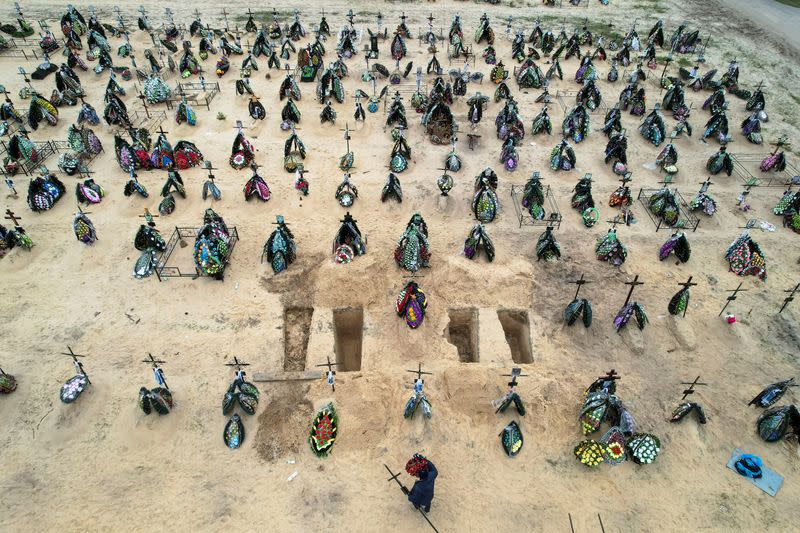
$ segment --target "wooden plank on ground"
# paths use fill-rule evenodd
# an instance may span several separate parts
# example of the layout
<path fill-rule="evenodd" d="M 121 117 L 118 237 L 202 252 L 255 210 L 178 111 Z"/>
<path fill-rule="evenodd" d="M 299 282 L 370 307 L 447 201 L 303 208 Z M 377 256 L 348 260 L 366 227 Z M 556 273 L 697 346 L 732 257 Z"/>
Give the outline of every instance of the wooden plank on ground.
<path fill-rule="evenodd" d="M 322 371 L 310 370 L 311 371 L 263 372 L 257 372 L 253 374 L 253 381 L 257 382 L 298 381 L 302 381 L 322 379 L 324 374 Z"/>

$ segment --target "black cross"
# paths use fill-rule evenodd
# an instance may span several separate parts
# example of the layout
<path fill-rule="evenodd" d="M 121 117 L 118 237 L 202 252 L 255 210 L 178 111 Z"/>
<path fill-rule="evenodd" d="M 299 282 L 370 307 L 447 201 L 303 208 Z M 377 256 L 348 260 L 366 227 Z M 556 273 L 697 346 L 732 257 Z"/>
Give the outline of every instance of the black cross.
<path fill-rule="evenodd" d="M 82 365 L 78 358 L 87 356 L 87 354 L 75 354 L 70 346 L 68 344 L 67 348 L 68 352 L 61 352 L 62 355 L 70 356 L 72 359 L 74 364 L 78 370 L 80 374 L 86 378 L 87 382 L 91 384 L 91 382 Z"/>
<path fill-rule="evenodd" d="M 684 287 L 684 289 L 688 289 L 693 286 L 696 286 L 697 284 L 696 282 L 692 282 L 693 276 L 690 276 L 687 281 L 682 283 L 677 284 Z M 681 315 L 685 317 L 688 307 L 688 305 L 684 310 L 683 315 Z"/>
<path fill-rule="evenodd" d="M 632 181 L 632 173 L 630 172 L 626 172 L 618 181 L 622 182 L 622 186 L 625 187 L 628 182 Z"/>
<path fill-rule="evenodd" d="M 501 375 L 505 377 L 510 377 L 512 378 L 510 382 L 508 382 L 508 386 L 511 388 L 517 387 L 517 377 L 527 377 L 528 375 L 522 373 L 521 368 L 515 367 L 511 369 L 511 374 L 507 374 Z"/>
<path fill-rule="evenodd" d="M 16 227 L 20 227 L 19 222 L 21 219 L 21 217 L 18 217 L 14 212 L 7 208 L 6 212 L 5 219 L 12 221 L 15 226 Z"/>
<path fill-rule="evenodd" d="M 10 94 L 4 85 L 1 92 L 0 90 L 0 93 L 4 93 L 6 102 L 11 103 L 11 101 L 9 97 L 9 93 Z"/>
<path fill-rule="evenodd" d="M 712 184 L 713 186 L 713 182 L 712 182 L 710 177 L 703 182 L 698 183 L 701 185 L 700 193 L 705 193 Z"/>
<path fill-rule="evenodd" d="M 591 283 L 592 281 L 584 279 L 584 274 L 581 274 L 581 275 L 580 279 L 571 282 L 569 283 L 573 283 L 577 285 L 576 293 L 574 298 L 576 299 L 583 285 L 586 284 Z"/>
<path fill-rule="evenodd" d="M 630 289 L 626 298 L 624 305 L 628 305 L 631 298 L 634 290 L 636 286 L 642 285 L 645 283 L 638 281 L 639 277 L 637 273 L 633 281 L 623 283 L 630 286 Z"/>
<path fill-rule="evenodd" d="M 732 293 L 731 295 L 727 296 L 727 300 L 725 305 L 720 312 L 718 316 L 722 316 L 722 314 L 726 309 L 731 302 L 736 300 L 738 292 L 745 292 L 749 289 L 741 289 L 742 283 L 741 281 L 736 289 L 731 290 L 727 291 Z"/>
<path fill-rule="evenodd" d="M 332 367 L 337 366 L 341 363 L 336 362 L 332 364 L 328 355 L 326 358 L 326 363 L 316 365 L 317 367 L 321 367 L 326 366 L 328 369 L 327 376 L 330 382 L 333 392 L 335 392 L 335 385 L 333 381 L 333 377 L 336 373 Z"/>
<path fill-rule="evenodd" d="M 420 379 L 422 375 L 432 375 L 432 372 L 428 372 L 424 371 L 421 370 L 421 363 L 418 363 L 418 369 L 416 370 L 405 370 L 408 372 L 417 374 L 417 379 L 414 381 L 421 380 L 424 384 L 424 380 Z"/>
<path fill-rule="evenodd" d="M 794 300 L 794 296 L 800 289 L 800 282 L 793 288 L 782 291 L 790 294 L 785 298 L 785 299 L 781 308 L 779 311 L 780 314 L 786 308 L 788 304 Z"/>
<path fill-rule="evenodd" d="M 160 124 L 158 130 L 160 134 L 165 136 L 165 135 L 170 132 L 166 132 L 164 131 L 162 126 Z"/>
<path fill-rule="evenodd" d="M 698 375 L 692 383 L 686 382 L 681 382 L 681 385 L 689 385 L 689 388 L 683 390 L 683 394 L 682 401 L 686 400 L 686 398 L 696 392 L 694 389 L 697 386 L 705 386 L 709 384 L 699 382 L 700 376 Z"/>
<path fill-rule="evenodd" d="M 387 479 L 389 482 L 393 480 L 397 482 L 404 494 L 408 494 L 409 491 L 402 483 L 398 478 L 401 472 L 395 474 L 388 466 L 384 464 L 385 467 L 390 474 L 391 478 Z M 421 508 L 417 507 L 417 509 L 434 531 L 435 533 L 439 533 L 435 526 L 432 523 L 425 512 Z"/>
<path fill-rule="evenodd" d="M 18 2 L 15 2 L 14 5 L 15 5 L 15 9 L 17 13 L 20 18 L 24 18 L 23 15 L 23 11 L 22 13 L 21 7 Z"/>

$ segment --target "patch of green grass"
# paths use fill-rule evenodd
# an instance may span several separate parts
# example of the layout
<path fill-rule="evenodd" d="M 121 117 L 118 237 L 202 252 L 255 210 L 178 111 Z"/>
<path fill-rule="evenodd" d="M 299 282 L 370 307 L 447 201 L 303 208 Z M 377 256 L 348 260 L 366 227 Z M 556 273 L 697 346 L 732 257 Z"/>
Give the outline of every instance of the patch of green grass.
<path fill-rule="evenodd" d="M 678 61 L 678 65 L 681 67 L 689 67 L 692 65 L 692 61 L 691 61 L 685 57 L 679 57 Z"/>
<path fill-rule="evenodd" d="M 800 0 L 776 0 L 780 3 L 794 7 L 800 7 Z"/>

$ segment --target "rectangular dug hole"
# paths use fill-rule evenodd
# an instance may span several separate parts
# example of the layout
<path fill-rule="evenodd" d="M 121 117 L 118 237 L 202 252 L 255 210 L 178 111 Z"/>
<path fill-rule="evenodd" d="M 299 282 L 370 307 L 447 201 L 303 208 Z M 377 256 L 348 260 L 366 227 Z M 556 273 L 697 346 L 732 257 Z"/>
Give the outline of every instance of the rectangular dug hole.
<path fill-rule="evenodd" d="M 304 371 L 306 367 L 307 351 L 313 314 L 313 308 L 301 307 L 294 307 L 284 309 L 284 362 L 283 367 L 284 371 Z"/>
<path fill-rule="evenodd" d="M 521 364 L 533 362 L 532 348 L 530 338 L 530 325 L 527 311 L 517 310 L 499 310 L 497 313 L 505 335 L 506 340 L 509 346 L 514 363 Z"/>
<path fill-rule="evenodd" d="M 333 313 L 335 350 L 338 371 L 359 371 L 361 367 L 363 332 L 363 307 L 353 308 L 335 309 Z"/>
<path fill-rule="evenodd" d="M 447 328 L 447 340 L 457 348 L 459 358 L 460 362 L 474 363 L 479 361 L 478 346 L 478 316 L 477 309 L 451 309 L 448 311 L 449 321 Z"/>

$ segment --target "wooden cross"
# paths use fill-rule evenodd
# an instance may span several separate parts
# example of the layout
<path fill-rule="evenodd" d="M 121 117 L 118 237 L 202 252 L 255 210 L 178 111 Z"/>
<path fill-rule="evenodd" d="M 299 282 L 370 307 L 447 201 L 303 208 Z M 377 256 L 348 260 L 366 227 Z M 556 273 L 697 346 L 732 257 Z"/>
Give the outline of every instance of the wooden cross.
<path fill-rule="evenodd" d="M 229 31 L 229 27 L 227 15 L 228 15 L 226 8 L 223 7 L 222 12 L 225 22 L 225 28 L 226 32 Z"/>
<path fill-rule="evenodd" d="M 672 50 L 665 59 L 665 65 L 660 78 L 662 82 L 659 86 L 663 87 L 663 80 L 666 76 L 666 72 L 670 64 L 673 61 Z"/>
<path fill-rule="evenodd" d="M 686 398 L 696 392 L 694 389 L 697 386 L 705 386 L 709 384 L 699 382 L 700 376 L 698 375 L 693 382 L 681 382 L 680 385 L 689 385 L 689 388 L 683 390 L 683 394 L 682 401 L 686 400 Z"/>
<path fill-rule="evenodd" d="M 335 392 L 334 376 L 336 373 L 332 367 L 337 366 L 341 363 L 336 362 L 332 364 L 328 355 L 326 358 L 326 363 L 316 365 L 317 367 L 321 367 L 325 366 L 328 368 L 327 375 L 327 383 L 332 387 L 332 391 Z"/>
<path fill-rule="evenodd" d="M 613 381 L 621 379 L 621 375 L 618 374 L 615 369 L 611 369 L 611 370 L 607 372 L 604 376 L 601 376 L 597 379 L 609 381 L 607 380 L 609 380 Z"/>
<path fill-rule="evenodd" d="M 782 291 L 790 294 L 785 298 L 785 299 L 781 308 L 779 311 L 780 314 L 786 308 L 788 304 L 794 300 L 794 296 L 800 289 L 800 282 L 793 288 Z"/>
<path fill-rule="evenodd" d="M 148 119 L 150 118 L 150 116 L 146 100 L 146 96 L 142 92 L 137 89 L 138 94 L 137 99 L 138 97 L 141 101 Z"/>
<path fill-rule="evenodd" d="M 23 67 L 18 67 L 18 74 L 22 76 L 25 82 L 31 90 L 34 90 L 33 86 L 31 85 L 31 81 L 29 77 L 28 78 L 28 74 Z"/>
<path fill-rule="evenodd" d="M 346 153 L 350 153 L 350 144 L 349 144 L 351 139 L 350 135 L 349 126 L 347 122 L 344 130 L 340 130 L 340 131 L 344 131 L 344 138 L 346 142 Z"/>
<path fill-rule="evenodd" d="M 630 286 L 630 289 L 626 298 L 624 306 L 628 304 L 631 298 L 634 290 L 636 286 L 643 285 L 644 283 L 638 281 L 639 277 L 637 273 L 633 281 L 623 283 Z"/>
<path fill-rule="evenodd" d="M 211 170 L 218 170 L 217 168 L 213 167 L 213 165 L 211 161 L 207 160 L 204 163 L 204 167 L 208 172 L 208 177 L 211 181 L 213 184 L 214 182 L 215 177 Z"/>
<path fill-rule="evenodd" d="M 76 369 L 78 373 L 84 376 L 89 384 L 91 384 L 90 380 L 87 373 L 85 371 L 81 362 L 78 358 L 87 356 L 87 354 L 75 354 L 72 349 L 68 344 L 67 348 L 68 352 L 61 352 L 62 355 L 70 356 L 72 359 Z"/>
<path fill-rule="evenodd" d="M 390 474 L 391 477 L 386 481 L 390 482 L 393 480 L 397 482 L 404 494 L 409 494 L 409 491 L 402 483 L 398 478 L 401 472 L 395 474 L 388 466 L 384 464 L 385 467 Z M 435 526 L 432 523 L 425 512 L 418 506 L 417 509 L 431 527 L 435 533 L 439 533 Z"/>
<path fill-rule="evenodd" d="M 14 199 L 15 198 L 19 195 L 18 194 L 14 186 L 14 183 L 10 176 L 7 174 L 4 168 L 0 168 L 5 178 L 5 182 L 8 188 L 12 191 Z"/>
<path fill-rule="evenodd" d="M 582 287 L 584 285 L 593 282 L 590 280 L 585 280 L 584 278 L 584 274 L 581 274 L 581 275 L 580 279 L 571 282 L 569 283 L 573 283 L 577 285 L 576 293 L 574 298 L 577 299 L 577 298 Z"/>
<path fill-rule="evenodd" d="M 528 375 L 522 373 L 521 368 L 515 367 L 511 369 L 511 374 L 505 374 L 501 376 L 507 377 L 511 377 L 512 379 L 508 384 L 509 387 L 513 389 L 517 386 L 517 377 L 527 377 Z"/>
<path fill-rule="evenodd" d="M 241 368 L 246 366 L 250 366 L 250 364 L 242 361 L 239 361 L 237 357 L 235 355 L 232 363 L 225 363 L 225 366 L 235 367 L 237 371 L 241 370 Z"/>
<path fill-rule="evenodd" d="M 731 302 L 736 300 L 738 292 L 745 292 L 750 289 L 741 289 L 742 283 L 741 281 L 736 289 L 731 290 L 727 291 L 733 293 L 727 297 L 726 303 L 720 312 L 718 316 L 722 316 L 722 314 L 726 309 Z"/>
<path fill-rule="evenodd" d="M 160 135 L 164 136 L 168 133 L 170 133 L 164 131 L 162 126 L 160 124 L 158 130 L 160 134 Z"/>
<path fill-rule="evenodd" d="M 699 192 L 701 193 L 705 193 L 712 184 L 713 186 L 713 182 L 712 182 L 710 177 L 703 182 L 700 182 L 701 188 Z"/>
<path fill-rule="evenodd" d="M 126 32 L 127 31 L 125 25 L 119 6 L 115 5 L 112 9 L 116 16 L 118 23 L 124 32 Z"/>
<path fill-rule="evenodd" d="M 14 212 L 9 209 L 6 209 L 6 214 L 3 218 L 12 221 L 15 227 L 20 227 L 19 221 L 21 220 L 21 217 L 18 217 Z"/>
<path fill-rule="evenodd" d="M 151 353 L 148 353 L 148 359 L 143 360 L 140 362 L 151 364 L 158 385 L 163 385 L 169 391 L 169 387 L 166 382 L 162 370 L 158 365 L 163 364 L 167 361 L 159 360 L 154 358 Z"/>
<path fill-rule="evenodd" d="M 5 98 L 6 102 L 11 103 L 11 101 L 9 97 L 9 93 L 5 86 L 1 86 L 2 90 L 0 92 L 1 93 L 5 95 Z"/>
<path fill-rule="evenodd" d="M 145 218 L 146 222 L 147 222 L 148 226 L 153 227 L 156 225 L 153 219 L 159 217 L 159 215 L 157 214 L 150 214 L 149 209 L 145 208 L 143 214 L 139 215 L 140 218 Z M 133 175 L 134 179 L 136 179 L 136 175 Z"/>
<path fill-rule="evenodd" d="M 628 182 L 632 181 L 632 174 L 631 172 L 627 172 L 617 181 L 621 182 L 623 187 L 627 185 Z"/>
<path fill-rule="evenodd" d="M 421 370 L 421 363 L 418 363 L 418 369 L 416 370 L 406 370 L 406 372 L 414 373 L 417 374 L 417 379 L 413 382 L 419 381 L 425 382 L 421 378 L 422 375 L 432 375 L 432 372 L 428 372 L 424 371 Z"/>
<path fill-rule="evenodd" d="M 680 283 L 679 281 L 678 285 L 682 286 L 684 289 L 688 289 L 693 286 L 696 286 L 697 284 L 696 282 L 692 282 L 693 276 L 690 276 L 686 282 Z M 688 308 L 688 304 L 684 309 L 683 314 L 682 316 L 685 317 Z"/>

